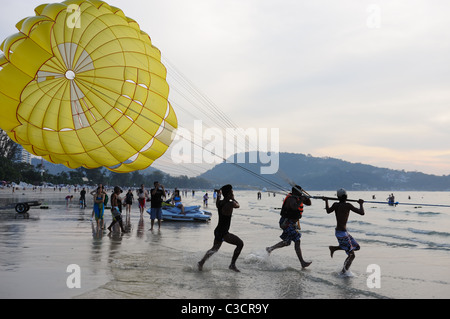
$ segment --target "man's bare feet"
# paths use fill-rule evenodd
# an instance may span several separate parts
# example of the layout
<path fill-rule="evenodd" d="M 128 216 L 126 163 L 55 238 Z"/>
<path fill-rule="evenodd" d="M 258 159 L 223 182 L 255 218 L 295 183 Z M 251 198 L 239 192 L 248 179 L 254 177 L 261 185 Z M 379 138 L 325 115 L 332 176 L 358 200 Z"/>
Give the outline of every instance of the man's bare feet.
<path fill-rule="evenodd" d="M 300 265 L 302 265 L 302 268 L 306 268 L 310 265 L 311 265 L 312 262 L 304 262 Z"/>
<path fill-rule="evenodd" d="M 236 272 L 240 272 L 239 268 L 238 270 L 235 264 L 230 264 L 229 269 L 235 271 Z"/>
<path fill-rule="evenodd" d="M 333 258 L 333 255 L 336 250 L 337 250 L 339 249 L 334 246 L 329 246 L 330 254 L 331 258 Z"/>

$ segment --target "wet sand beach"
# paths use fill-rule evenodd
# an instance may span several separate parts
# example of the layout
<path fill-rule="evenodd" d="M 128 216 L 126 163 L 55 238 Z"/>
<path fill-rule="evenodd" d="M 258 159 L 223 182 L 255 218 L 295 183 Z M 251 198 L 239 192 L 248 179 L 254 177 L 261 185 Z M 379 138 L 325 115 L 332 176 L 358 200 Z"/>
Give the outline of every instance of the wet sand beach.
<path fill-rule="evenodd" d="M 325 214 L 323 201 L 314 200 L 312 207 L 306 207 L 302 222 L 302 248 L 305 259 L 313 262 L 309 268 L 302 269 L 295 254 L 293 245 L 273 252 L 269 257 L 264 248 L 278 242 L 281 231 L 278 226 L 279 212 L 276 208 L 281 206 L 282 196 L 270 197 L 264 192 L 262 200 L 257 200 L 256 191 L 235 191 L 236 198 L 242 207 L 234 212 L 230 231 L 241 238 L 245 245 L 237 264 L 242 273 L 231 272 L 228 267 L 234 247 L 226 244 L 206 263 L 202 272 L 197 270 L 197 262 L 212 245 L 214 229 L 217 223 L 217 212 L 213 204 L 208 208 L 214 214 L 210 223 L 187 223 L 163 222 L 161 230 L 150 231 L 149 214 L 140 217 L 136 201 L 133 205 L 127 233 L 96 231 L 91 219 L 92 200 L 88 194 L 88 208 L 80 208 L 78 202 L 79 194 L 72 191 L 74 198 L 67 206 L 64 199 L 68 192 L 49 189 L 41 192 L 0 190 L 0 206 L 17 201 L 42 199 L 49 209 L 30 208 L 30 219 L 17 218 L 14 209 L 0 209 L 0 298 L 122 298 L 215 299 L 234 298 L 243 299 L 332 298 L 450 298 L 450 253 L 449 237 L 450 213 L 448 208 L 421 208 L 381 205 L 365 203 L 366 216 L 351 215 L 347 228 L 361 246 L 351 269 L 351 274 L 345 277 L 338 275 L 346 254 L 339 251 L 330 259 L 328 245 L 336 245 L 334 216 Z M 399 201 L 409 195 L 416 201 L 450 204 L 450 196 L 445 192 L 413 193 L 397 193 Z M 72 273 L 66 268 L 70 265 L 79 265 L 81 288 L 69 288 L 66 281 Z M 370 265 L 378 265 L 381 272 L 379 288 L 369 287 Z M 201 204 L 202 191 L 198 191 L 195 198 L 189 196 L 183 200 L 188 204 Z M 370 199 L 374 192 L 349 192 L 349 197 Z M 105 210 L 106 226 L 111 222 L 110 210 Z M 388 192 L 375 192 L 378 198 L 383 198 Z M 321 195 L 332 196 L 332 192 L 322 192 Z"/>

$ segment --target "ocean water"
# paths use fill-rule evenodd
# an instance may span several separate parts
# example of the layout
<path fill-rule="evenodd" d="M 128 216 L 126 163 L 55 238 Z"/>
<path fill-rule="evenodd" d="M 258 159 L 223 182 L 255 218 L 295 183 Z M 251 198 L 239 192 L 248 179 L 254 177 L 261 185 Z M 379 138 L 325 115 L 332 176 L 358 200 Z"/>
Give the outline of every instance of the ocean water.
<path fill-rule="evenodd" d="M 278 194 L 274 197 L 264 193 L 261 200 L 257 200 L 256 191 L 236 191 L 235 196 L 242 208 L 234 210 L 230 231 L 244 240 L 244 247 L 237 263 L 240 273 L 236 273 L 228 269 L 234 247 L 224 243 L 219 251 L 207 261 L 202 272 L 197 270 L 197 263 L 212 245 L 214 229 L 217 223 L 217 212 L 213 204 L 208 208 L 214 214 L 210 223 L 189 223 L 163 222 L 161 229 L 151 231 L 148 213 L 141 217 L 135 202 L 128 225 L 129 233 L 122 235 L 116 232 L 96 232 L 91 220 L 92 202 L 88 199 L 88 209 L 79 208 L 76 194 L 73 202 L 66 206 L 64 194 L 52 190 L 41 194 L 28 191 L 12 194 L 3 190 L 0 194 L 1 205 L 23 199 L 43 198 L 49 209 L 31 208 L 29 219 L 16 218 L 13 210 L 0 210 L 0 298 L 109 298 L 222 299 L 234 298 L 241 299 L 351 298 L 450 298 L 450 208 L 399 205 L 394 207 L 383 204 L 364 203 L 366 214 L 362 216 L 352 213 L 347 226 L 348 230 L 361 246 L 349 273 L 341 276 L 340 271 L 346 256 L 344 251 L 337 251 L 331 259 L 328 246 L 338 244 L 334 235 L 335 219 L 334 214 L 326 215 L 322 200 L 313 200 L 312 206 L 306 207 L 301 221 L 302 235 L 301 245 L 304 258 L 313 262 L 309 268 L 302 269 L 294 251 L 294 245 L 273 251 L 269 256 L 264 249 L 280 241 L 279 214 L 283 196 Z M 399 202 L 439 204 L 450 204 L 450 192 L 393 192 Z M 382 202 L 389 192 L 349 192 L 349 198 L 371 200 L 373 195 Z M 71 277 L 74 273 L 70 265 L 78 265 L 78 287 L 69 289 Z M 187 204 L 200 204 L 203 193 L 197 190 L 195 198 L 189 196 L 183 200 Z M 334 196 L 333 192 L 311 192 L 312 195 Z M 107 226 L 111 221 L 111 214 L 106 210 L 105 217 Z"/>

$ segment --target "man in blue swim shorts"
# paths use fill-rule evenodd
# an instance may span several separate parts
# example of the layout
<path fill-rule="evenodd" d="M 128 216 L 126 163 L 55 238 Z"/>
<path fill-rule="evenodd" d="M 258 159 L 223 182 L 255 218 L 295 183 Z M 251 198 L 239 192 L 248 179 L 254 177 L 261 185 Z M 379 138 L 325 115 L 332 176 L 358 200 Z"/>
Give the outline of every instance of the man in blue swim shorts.
<path fill-rule="evenodd" d="M 356 251 L 360 249 L 360 246 L 348 232 L 349 231 L 343 231 L 335 229 L 335 235 L 338 241 L 340 249 L 345 251 L 348 256 L 352 251 Z M 333 251 L 332 250 L 331 255 L 335 252 Z"/>
<path fill-rule="evenodd" d="M 294 220 L 286 218 L 280 218 L 280 227 L 283 231 L 280 237 L 286 245 L 290 245 L 291 241 L 295 242 L 300 241 L 301 236 L 300 229 L 298 225 L 298 222 Z"/>
<path fill-rule="evenodd" d="M 343 189 L 338 189 L 337 194 L 339 202 L 333 203 L 330 209 L 328 202 L 328 199 L 324 197 L 326 213 L 330 213 L 335 212 L 337 224 L 335 231 L 335 235 L 340 246 L 329 246 L 330 254 L 333 257 L 334 252 L 338 250 L 344 250 L 348 256 L 345 261 L 341 273 L 343 274 L 348 271 L 355 257 L 354 251 L 361 249 L 359 245 L 347 231 L 346 226 L 350 211 L 352 211 L 360 215 L 364 215 L 363 200 L 359 198 L 358 202 L 360 205 L 359 209 L 347 202 L 347 192 Z"/>

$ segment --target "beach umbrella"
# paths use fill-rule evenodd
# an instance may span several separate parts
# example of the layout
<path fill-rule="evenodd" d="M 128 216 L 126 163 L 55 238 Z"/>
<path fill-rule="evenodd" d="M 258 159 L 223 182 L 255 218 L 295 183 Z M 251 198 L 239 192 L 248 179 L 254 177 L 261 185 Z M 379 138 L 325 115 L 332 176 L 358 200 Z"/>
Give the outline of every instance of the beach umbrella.
<path fill-rule="evenodd" d="M 74 168 L 80 167 L 95 168 L 103 166 L 114 172 L 128 172 L 146 168 L 165 152 L 172 141 L 178 124 L 175 113 L 168 100 L 169 89 L 166 79 L 166 69 L 161 62 L 161 53 L 152 43 L 150 37 L 141 30 L 137 22 L 127 16 L 119 9 L 99 0 L 73 0 L 60 3 L 44 4 L 35 8 L 36 16 L 26 18 L 17 23 L 18 32 L 5 39 L 0 47 L 3 52 L 0 56 L 0 103 L 1 109 L 0 126 L 12 140 L 22 145 L 26 150 L 51 162 Z"/>

